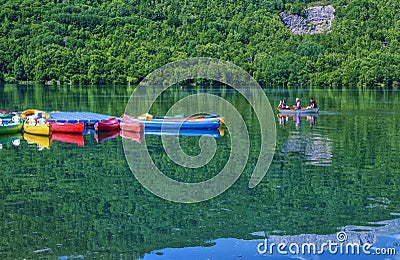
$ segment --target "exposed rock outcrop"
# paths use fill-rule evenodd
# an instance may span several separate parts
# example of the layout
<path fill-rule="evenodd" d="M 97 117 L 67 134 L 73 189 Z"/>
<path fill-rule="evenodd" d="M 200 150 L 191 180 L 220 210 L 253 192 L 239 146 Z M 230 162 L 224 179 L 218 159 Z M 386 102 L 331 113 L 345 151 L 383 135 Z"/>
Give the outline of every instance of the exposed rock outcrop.
<path fill-rule="evenodd" d="M 294 34 L 315 34 L 324 32 L 328 32 L 331 30 L 332 22 L 334 18 L 334 14 L 335 10 L 331 4 L 327 6 L 320 6 L 307 8 L 304 12 L 304 16 L 289 14 L 291 13 L 283 13 L 280 15 L 283 22 Z"/>

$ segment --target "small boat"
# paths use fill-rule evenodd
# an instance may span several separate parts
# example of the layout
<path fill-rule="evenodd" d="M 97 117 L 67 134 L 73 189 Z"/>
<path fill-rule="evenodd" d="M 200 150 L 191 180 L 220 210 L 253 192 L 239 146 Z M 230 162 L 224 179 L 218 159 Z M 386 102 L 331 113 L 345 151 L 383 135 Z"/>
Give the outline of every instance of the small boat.
<path fill-rule="evenodd" d="M 123 120 L 120 124 L 120 128 L 121 130 L 127 132 L 125 131 L 136 132 L 143 132 L 144 128 L 144 127 L 143 123 L 136 121 Z"/>
<path fill-rule="evenodd" d="M 220 127 L 222 122 L 218 119 L 206 119 L 202 120 L 198 119 L 200 120 L 191 120 L 187 121 L 179 120 L 137 120 L 137 122 L 140 122 L 144 124 L 145 128 L 154 128 L 177 129 L 216 129 Z M 129 120 L 133 120 L 135 119 L 131 119 Z"/>
<path fill-rule="evenodd" d="M 0 134 L 9 134 L 21 132 L 23 125 L 22 121 L 18 118 L 19 119 L 12 120 L 5 123 L 4 124 L 0 118 Z"/>
<path fill-rule="evenodd" d="M 131 122 L 139 122 L 144 124 L 145 128 L 158 128 L 181 129 L 216 129 L 220 127 L 224 122 L 223 118 L 218 115 L 211 115 L 203 116 L 203 118 L 193 118 L 189 117 L 181 118 L 157 119 L 147 119 L 147 120 L 136 117 L 123 114 L 121 117 L 125 120 Z"/>
<path fill-rule="evenodd" d="M 112 118 L 99 122 L 95 123 L 94 128 L 97 131 L 111 131 L 118 130 L 119 128 L 119 122 L 117 118 Z"/>
<path fill-rule="evenodd" d="M 7 118 L 11 118 L 15 115 L 11 114 L 5 113 L 0 113 L 0 118 L 2 119 Z"/>
<path fill-rule="evenodd" d="M 80 134 L 84 132 L 85 127 L 85 123 L 82 122 L 78 123 L 66 123 L 54 122 L 50 122 L 49 121 L 52 132 L 63 133 L 78 133 Z"/>
<path fill-rule="evenodd" d="M 24 133 L 27 133 L 37 135 L 42 135 L 47 136 L 51 134 L 51 131 L 50 124 L 46 122 L 42 123 L 38 123 L 30 122 L 27 120 L 26 120 L 23 125 Z"/>
<path fill-rule="evenodd" d="M 183 117 L 174 116 L 168 117 L 164 116 L 162 117 L 158 116 L 154 116 L 153 119 L 154 120 L 160 119 L 163 120 L 191 120 L 204 119 L 205 117 L 204 115 L 200 115 L 198 116 L 192 116 L 188 117 L 182 116 Z"/>
<path fill-rule="evenodd" d="M 20 115 L 21 118 L 28 118 L 28 117 L 33 115 L 37 118 L 51 118 L 51 115 L 43 111 L 35 109 L 30 109 L 23 111 Z"/>
<path fill-rule="evenodd" d="M 279 113 L 282 114 L 317 114 L 319 110 L 319 108 L 308 108 L 296 109 L 292 108 L 284 109 L 278 108 Z"/>
<path fill-rule="evenodd" d="M 18 112 L 16 112 L 8 110 L 0 110 L 0 118 L 12 118 L 13 116 L 18 115 Z"/>
<path fill-rule="evenodd" d="M 145 120 L 183 120 L 181 121 L 188 120 L 208 119 L 213 118 L 218 118 L 222 119 L 220 115 L 218 114 L 205 115 L 187 116 L 183 115 L 185 114 L 181 114 L 170 116 L 153 116 L 149 114 L 144 114 L 140 116 L 136 117 L 137 116 L 132 116 L 125 114 L 121 115 L 121 118 L 127 118 Z"/>
<path fill-rule="evenodd" d="M 171 119 L 182 118 L 186 116 L 183 114 L 176 114 L 178 115 L 166 116 L 153 116 L 153 119 Z"/>
<path fill-rule="evenodd" d="M 8 110 L 0 110 L 0 113 L 11 114 L 16 115 L 19 113 L 14 111 Z"/>
<path fill-rule="evenodd" d="M 72 133 L 67 133 L 54 132 L 51 136 L 51 141 L 58 141 L 66 143 L 71 143 L 76 144 L 79 146 L 84 146 L 84 138 L 82 134 Z"/>

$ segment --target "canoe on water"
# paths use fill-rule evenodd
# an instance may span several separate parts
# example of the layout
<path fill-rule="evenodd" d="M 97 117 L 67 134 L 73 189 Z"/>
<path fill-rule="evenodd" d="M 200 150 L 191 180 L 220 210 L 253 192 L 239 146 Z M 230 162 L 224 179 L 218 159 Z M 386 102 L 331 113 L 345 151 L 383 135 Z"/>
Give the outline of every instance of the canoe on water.
<path fill-rule="evenodd" d="M 202 120 L 200 119 L 198 120 L 191 120 L 187 121 L 179 120 L 145 120 L 143 121 L 139 120 L 139 122 L 143 123 L 146 129 L 147 128 L 157 128 L 178 129 L 216 129 L 220 127 L 221 123 L 219 119 L 206 119 Z"/>
<path fill-rule="evenodd" d="M 153 116 L 153 119 L 171 119 L 182 118 L 186 116 L 183 114 L 176 114 L 178 115 L 166 116 Z"/>
<path fill-rule="evenodd" d="M 119 122 L 117 118 L 112 118 L 99 122 L 95 123 L 94 128 L 95 130 L 100 132 L 105 131 L 114 131 L 119 129 Z"/>
<path fill-rule="evenodd" d="M 126 131 L 133 132 L 143 132 L 144 128 L 144 126 L 141 122 L 135 121 L 123 120 L 120 124 L 120 129 L 123 131 L 128 132 Z"/>
<path fill-rule="evenodd" d="M 131 116 L 126 114 L 122 114 L 121 117 L 122 119 L 127 118 L 145 120 L 154 120 L 158 119 L 165 120 L 196 120 L 201 119 L 218 118 L 222 119 L 220 115 L 218 114 L 205 115 L 185 116 L 184 114 L 180 114 L 169 116 L 154 116 L 150 114 L 144 114 L 140 116 Z"/>
<path fill-rule="evenodd" d="M 125 114 L 121 116 L 124 120 L 132 122 L 139 122 L 144 124 L 145 128 L 155 128 L 178 129 L 216 129 L 220 127 L 224 122 L 223 118 L 218 115 L 212 115 L 202 116 L 202 118 L 193 118 L 189 117 L 181 118 L 156 119 L 141 119 L 137 117 L 131 116 Z"/>
<path fill-rule="evenodd" d="M 291 108 L 287 109 L 282 109 L 278 108 L 279 113 L 284 114 L 317 114 L 319 110 L 319 108 L 307 109 L 309 108 L 295 109 Z"/>
<path fill-rule="evenodd" d="M 21 119 L 22 118 L 26 118 L 33 115 L 38 118 L 51 118 L 51 115 L 43 111 L 35 109 L 29 109 L 24 111 L 20 114 Z"/>
<path fill-rule="evenodd" d="M 23 125 L 21 120 L 17 120 L 19 121 L 11 121 L 4 123 L 1 122 L 0 125 L 0 134 L 9 134 L 21 132 Z"/>
<path fill-rule="evenodd" d="M 37 135 L 42 135 L 47 136 L 51 134 L 51 131 L 50 124 L 48 123 L 39 124 L 31 123 L 27 121 L 25 121 L 23 126 L 24 132 L 25 133 Z"/>
<path fill-rule="evenodd" d="M 83 122 L 77 123 L 66 123 L 54 122 L 50 122 L 49 121 L 52 132 L 63 133 L 79 133 L 79 134 L 83 133 L 85 129 L 85 125 Z"/>
<path fill-rule="evenodd" d="M 0 110 L 0 118 L 12 118 L 13 116 L 18 115 L 18 112 L 16 112 L 8 110 Z"/>

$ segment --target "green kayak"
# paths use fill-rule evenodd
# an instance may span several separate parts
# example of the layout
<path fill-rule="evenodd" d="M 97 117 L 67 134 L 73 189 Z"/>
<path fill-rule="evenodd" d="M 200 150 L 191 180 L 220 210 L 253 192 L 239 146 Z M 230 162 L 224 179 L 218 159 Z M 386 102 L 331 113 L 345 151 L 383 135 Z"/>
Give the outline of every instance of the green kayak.
<path fill-rule="evenodd" d="M 15 114 L 1 113 L 0 114 L 0 118 L 13 118 L 11 117 L 15 116 Z"/>
<path fill-rule="evenodd" d="M 0 124 L 0 134 L 8 134 L 21 132 L 23 125 L 21 120 L 17 121 L 19 122 L 13 122 L 11 121 L 7 123 Z"/>
<path fill-rule="evenodd" d="M 18 115 L 18 112 L 16 112 L 8 110 L 0 110 L 0 118 L 12 118 L 13 116 Z"/>

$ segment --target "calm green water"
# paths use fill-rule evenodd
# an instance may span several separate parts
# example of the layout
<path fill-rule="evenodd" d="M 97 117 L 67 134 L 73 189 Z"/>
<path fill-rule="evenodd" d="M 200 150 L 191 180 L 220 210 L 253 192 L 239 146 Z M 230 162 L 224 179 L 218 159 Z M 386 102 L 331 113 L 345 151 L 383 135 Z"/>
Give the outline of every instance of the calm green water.
<path fill-rule="evenodd" d="M 248 182 L 257 159 L 260 145 L 259 127 L 252 109 L 240 95 L 225 87 L 194 87 L 172 88 L 164 94 L 153 107 L 153 114 L 162 114 L 179 99 L 193 93 L 205 92 L 218 95 L 231 102 L 241 113 L 247 123 L 251 141 L 251 153 L 244 172 L 236 183 L 223 194 L 209 201 L 193 204 L 181 204 L 169 202 L 155 196 L 142 187 L 130 171 L 125 158 L 120 136 L 98 144 L 92 135 L 84 135 L 85 146 L 53 141 L 49 149 L 39 151 L 35 145 L 22 140 L 19 146 L 6 142 L 0 151 L 1 165 L 0 194 L 0 258 L 30 258 L 43 257 L 58 258 L 62 256 L 95 258 L 162 258 L 166 248 L 193 248 L 205 252 L 221 239 L 255 240 L 259 233 L 294 236 L 304 234 L 332 235 L 344 227 L 353 226 L 360 230 L 365 230 L 381 221 L 398 219 L 400 211 L 400 129 L 400 92 L 359 92 L 344 90 L 265 90 L 274 108 L 283 97 L 291 104 L 297 96 L 306 101 L 312 95 L 322 109 L 317 118 L 308 117 L 276 119 L 277 145 L 274 160 L 262 182 L 253 189 L 248 189 Z M 32 108 L 47 110 L 88 111 L 119 116 L 123 112 L 132 90 L 126 87 L 91 87 L 53 86 L 47 87 L 0 85 L 0 109 L 21 110 Z M 218 147 L 215 157 L 204 167 L 194 170 L 183 169 L 173 164 L 166 156 L 159 136 L 145 136 L 149 150 L 156 165 L 168 175 L 178 180 L 193 182 L 209 179 L 222 168 L 230 151 L 230 134 L 225 130 L 225 136 L 216 139 Z M 189 154 L 197 154 L 199 137 L 180 137 L 183 150 Z M 240 249 L 231 250 L 232 258 L 240 257 Z M 207 258 L 218 258 L 217 253 L 211 250 Z M 390 234 L 399 235 L 400 230 L 397 226 Z"/>

